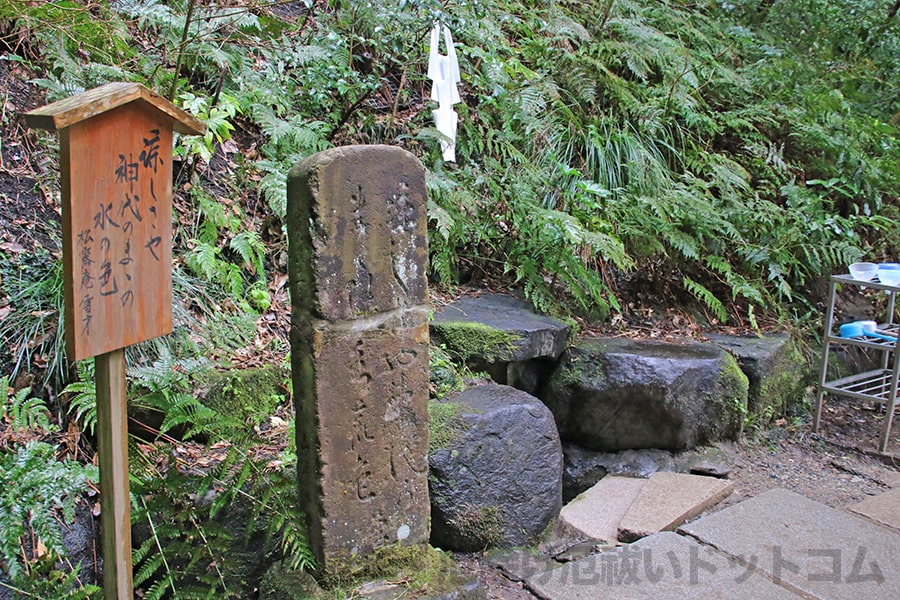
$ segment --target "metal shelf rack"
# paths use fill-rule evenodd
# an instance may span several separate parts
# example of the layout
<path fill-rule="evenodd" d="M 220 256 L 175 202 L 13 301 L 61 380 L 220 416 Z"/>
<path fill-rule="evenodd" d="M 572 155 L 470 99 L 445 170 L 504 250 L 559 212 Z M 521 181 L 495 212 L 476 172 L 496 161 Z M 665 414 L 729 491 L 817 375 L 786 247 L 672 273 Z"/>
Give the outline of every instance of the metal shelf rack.
<path fill-rule="evenodd" d="M 900 373 L 900 355 L 898 343 L 872 336 L 845 338 L 837 334 L 834 319 L 834 308 L 837 288 L 839 284 L 885 291 L 888 295 L 887 322 L 879 324 L 878 329 L 893 337 L 900 337 L 900 323 L 894 323 L 896 293 L 900 291 L 900 287 L 874 282 L 857 280 L 849 275 L 833 275 L 831 279 L 828 304 L 825 320 L 825 337 L 823 357 L 812 430 L 818 432 L 825 393 L 874 401 L 886 408 L 879 444 L 879 451 L 886 453 L 894 415 L 894 409 L 900 402 L 898 395 L 898 377 Z M 830 355 L 835 345 L 844 346 L 854 346 L 882 352 L 882 368 L 868 371 L 833 380 L 827 380 Z"/>

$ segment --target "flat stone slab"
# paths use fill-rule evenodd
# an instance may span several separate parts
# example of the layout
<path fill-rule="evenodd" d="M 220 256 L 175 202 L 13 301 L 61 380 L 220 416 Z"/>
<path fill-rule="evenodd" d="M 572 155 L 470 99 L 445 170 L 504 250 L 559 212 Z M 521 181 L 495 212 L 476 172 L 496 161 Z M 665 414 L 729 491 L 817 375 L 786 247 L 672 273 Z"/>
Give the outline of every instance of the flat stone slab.
<path fill-rule="evenodd" d="M 679 531 L 732 556 L 742 558 L 747 565 L 783 586 L 813 598 L 854 600 L 895 597 L 900 587 L 900 535 L 846 511 L 838 510 L 783 489 L 775 489 L 682 526 Z"/>
<path fill-rule="evenodd" d="M 410 586 L 402 583 L 394 583 L 382 581 L 374 581 L 366 584 L 355 590 L 352 597 L 362 600 L 400 600 L 410 597 Z M 428 594 L 424 596 L 415 596 L 419 600 L 487 600 L 487 593 L 482 584 L 476 580 L 459 583 L 455 589 L 447 592 Z"/>
<path fill-rule="evenodd" d="M 672 530 L 730 495 L 734 487 L 735 482 L 706 476 L 666 472 L 655 472 L 647 481 L 623 516 L 618 528 L 618 540 L 625 542 L 633 541 L 659 531 Z"/>
<path fill-rule="evenodd" d="M 869 498 L 847 508 L 853 512 L 865 516 L 871 520 L 900 531 L 900 488 L 895 488 L 888 491 Z"/>
<path fill-rule="evenodd" d="M 517 582 L 521 582 L 539 572 L 544 572 L 558 567 L 560 563 L 531 548 L 504 548 L 489 550 L 486 558 L 489 565 L 500 570 L 510 579 Z"/>
<path fill-rule="evenodd" d="M 579 494 L 588 490 L 605 476 L 610 475 L 647 479 L 657 471 L 675 472 L 726 478 L 731 472 L 726 454 L 720 449 L 712 446 L 700 447 L 682 452 L 675 452 L 657 449 L 634 449 L 617 452 L 598 452 L 585 449 L 573 444 L 563 443 L 564 458 L 563 491 L 564 501 L 572 500 Z"/>
<path fill-rule="evenodd" d="M 588 490 L 579 495 L 565 506 L 560 513 L 560 520 L 582 532 L 590 539 L 613 543 L 617 541 L 620 522 L 649 479 L 614 476 L 606 476 Z"/>
<path fill-rule="evenodd" d="M 885 474 L 882 478 L 885 484 L 893 488 L 900 487 L 900 472 L 892 472 Z"/>
<path fill-rule="evenodd" d="M 673 600 L 699 599 L 772 600 L 798 597 L 789 591 L 777 585 L 723 553 L 672 532 L 662 532 L 642 539 L 637 542 L 583 558 L 553 570 L 535 575 L 527 580 L 526 585 L 542 598 L 553 600 L 619 600 L 636 599 Z"/>
<path fill-rule="evenodd" d="M 566 347 L 570 327 L 562 321 L 536 313 L 530 304 L 513 296 L 505 294 L 482 293 L 476 296 L 464 296 L 435 313 L 431 325 L 434 335 L 446 344 L 450 350 L 463 355 L 466 360 L 477 357 L 489 362 L 508 362 L 542 358 L 558 359 Z M 482 335 L 483 348 L 472 348 L 472 340 L 479 340 L 479 329 Z M 485 330 L 493 330 L 505 334 L 501 336 L 485 335 Z M 492 336 L 500 343 L 492 343 Z M 471 352 L 477 352 L 484 355 L 476 356 Z"/>

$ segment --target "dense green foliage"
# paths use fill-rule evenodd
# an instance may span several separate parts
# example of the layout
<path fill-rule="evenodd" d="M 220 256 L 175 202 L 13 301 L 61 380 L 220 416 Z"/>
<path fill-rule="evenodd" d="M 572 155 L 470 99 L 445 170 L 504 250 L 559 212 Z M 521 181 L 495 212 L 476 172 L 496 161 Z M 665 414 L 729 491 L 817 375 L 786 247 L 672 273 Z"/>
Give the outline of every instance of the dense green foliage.
<path fill-rule="evenodd" d="M 132 403 L 161 414 L 158 435 L 198 436 L 213 443 L 240 428 L 193 395 L 205 372 L 254 339 L 257 316 L 273 310 L 283 284 L 287 171 L 298 160 L 322 149 L 351 142 L 402 145 L 420 158 L 427 169 L 432 278 L 447 286 L 482 275 L 514 281 L 541 308 L 603 318 L 624 308 L 635 273 L 660 297 L 700 303 L 712 320 L 802 319 L 815 314 L 810 288 L 817 279 L 860 258 L 895 260 L 900 174 L 900 20 L 886 0 L 577 1 L 475 0 L 270 1 L 124 0 L 39 2 L 0 0 L 0 60 L 24 69 L 50 102 L 113 80 L 136 80 L 170 98 L 209 125 L 207 136 L 178 139 L 175 259 L 176 333 L 164 341 L 132 349 Z M 251 528 L 265 533 L 266 551 L 302 566 L 309 558 L 285 476 L 241 457 L 256 440 L 233 440 L 226 460 L 203 473 L 161 472 L 149 457 L 135 476 L 135 519 L 149 530 L 136 551 L 138 583 L 150 597 L 230 597 L 241 587 L 225 575 L 224 552 L 235 542 L 214 518 L 242 498 L 251 502 Z M 0 448 L 1 476 L 35 465 L 49 478 L 13 476 L 13 490 L 31 486 L 62 504 L 31 507 L 38 520 L 22 521 L 18 496 L 4 497 L 3 562 L 18 582 L 28 566 L 16 553 L 24 534 L 39 536 L 54 558 L 63 551 L 47 524 L 51 514 L 67 517 L 86 475 L 68 462 L 54 461 L 47 409 L 29 395 L 9 392 L 0 417 L 0 433 L 13 442 Z M 5 361 L 19 371 L 45 370 L 53 387 L 74 378 L 61 347 L 61 270 L 52 250 L 34 256 L 0 251 L 0 273 L 9 314 L 0 323 Z M 436 19 L 452 27 L 462 72 L 456 164 L 443 162 L 426 72 L 428 33 Z M 93 424 L 90 365 L 84 364 L 59 407 L 88 434 Z M 55 189 L 56 137 L 32 132 L 37 185 Z M 193 495 L 196 489 L 219 490 L 224 480 L 229 490 L 205 505 Z M 9 433 L 14 422 L 36 434 L 19 439 Z M 77 578 L 63 577 L 60 589 L 70 589 Z M 135 459 L 148 451 L 134 446 Z"/>
<path fill-rule="evenodd" d="M 8 378 L 3 376 L 0 380 L 0 393 L 5 401 L 0 414 L 0 422 L 5 426 L 0 436 L 0 566 L 6 579 L 1 585 L 30 597 L 86 599 L 100 590 L 96 586 L 84 585 L 78 579 L 78 567 L 60 563 L 67 554 L 59 522 L 72 522 L 79 502 L 87 490 L 89 481 L 97 481 L 97 468 L 70 459 L 58 460 L 56 447 L 44 439 L 58 429 L 50 421 L 50 414 L 41 398 L 33 396 L 29 387 L 10 394 Z"/>
<path fill-rule="evenodd" d="M 441 2 L 430 0 L 327 3 L 214 2 L 126 0 L 87 10 L 70 1 L 66 12 L 11 2 L 6 16 L 22 8 L 19 26 L 32 35 L 47 75 L 40 80 L 51 100 L 112 79 L 135 79 L 168 94 L 211 126 L 206 138 L 181 140 L 181 153 L 201 166 L 238 126 L 264 136 L 255 157 L 237 156 L 238 178 L 251 177 L 278 220 L 284 216 L 284 178 L 291 164 L 309 153 L 341 143 L 401 143 L 422 158 L 429 171 L 433 274 L 449 285 L 473 271 L 512 275 L 540 307 L 551 309 L 565 303 L 597 317 L 619 308 L 617 282 L 634 270 L 648 272 L 664 292 L 693 294 L 719 320 L 750 311 L 787 316 L 804 306 L 807 283 L 860 257 L 893 254 L 877 231 L 891 229 L 898 192 L 898 20 L 887 2 L 816 0 L 716 3 L 609 1 L 596 2 Z M 195 187 L 196 227 L 180 230 L 188 269 L 240 297 L 249 284 L 264 307 L 263 247 L 256 231 L 240 230 L 240 212 L 224 212 L 213 196 Z M 427 35 L 434 19 L 447 23 L 454 32 L 463 75 L 457 165 L 444 165 L 431 121 L 426 71 Z"/>

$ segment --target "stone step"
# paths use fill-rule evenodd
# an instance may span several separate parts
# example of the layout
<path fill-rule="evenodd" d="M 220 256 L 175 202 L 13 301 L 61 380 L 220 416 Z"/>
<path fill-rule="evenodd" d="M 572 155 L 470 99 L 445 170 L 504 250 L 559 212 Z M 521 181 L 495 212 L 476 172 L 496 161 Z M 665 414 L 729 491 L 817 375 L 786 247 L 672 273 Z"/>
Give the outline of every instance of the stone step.
<path fill-rule="evenodd" d="M 640 448 L 684 450 L 720 440 L 736 439 L 740 431 L 748 397 L 748 378 L 739 368 L 733 356 L 718 346 L 690 341 L 676 344 L 650 340 L 606 337 L 582 339 L 565 350 L 556 368 L 537 395 L 553 412 L 562 440 L 589 450 L 611 452 Z"/>
<path fill-rule="evenodd" d="M 853 600 L 895 597 L 900 589 L 900 534 L 847 511 L 835 509 L 784 489 L 775 489 L 684 525 L 678 531 L 718 550 L 741 560 L 756 572 L 806 597 L 833 600 Z"/>
<path fill-rule="evenodd" d="M 697 475 L 666 472 L 655 472 L 648 480 L 622 518 L 618 530 L 618 540 L 625 542 L 630 542 L 660 531 L 673 530 L 686 521 L 698 515 L 731 494 L 735 485 L 733 481 Z"/>
<path fill-rule="evenodd" d="M 570 562 L 559 568 L 537 574 L 526 581 L 526 585 L 539 597 L 548 600 L 625 600 L 632 599 L 679 600 L 692 599 L 761 600 L 794 598 L 798 596 L 734 560 L 726 554 L 699 543 L 695 540 L 670 532 L 661 532 L 642 539 L 636 542 Z"/>
<path fill-rule="evenodd" d="M 900 488 L 895 488 L 888 491 L 872 497 L 848 507 L 848 510 L 865 517 L 877 523 L 900 531 Z"/>
<path fill-rule="evenodd" d="M 570 526 L 582 532 L 590 539 L 607 543 L 617 543 L 619 523 L 649 479 L 614 476 L 606 476 L 591 488 L 579 495 L 565 506 L 560 513 L 560 519 Z"/>
<path fill-rule="evenodd" d="M 584 534 L 588 539 L 609 544 L 632 541 L 659 531 L 674 529 L 689 519 L 698 515 L 730 494 L 735 484 L 731 481 L 697 475 L 667 472 L 655 472 L 648 478 L 636 478 L 617 476 L 607 476 L 563 507 L 559 517 L 565 524 Z"/>

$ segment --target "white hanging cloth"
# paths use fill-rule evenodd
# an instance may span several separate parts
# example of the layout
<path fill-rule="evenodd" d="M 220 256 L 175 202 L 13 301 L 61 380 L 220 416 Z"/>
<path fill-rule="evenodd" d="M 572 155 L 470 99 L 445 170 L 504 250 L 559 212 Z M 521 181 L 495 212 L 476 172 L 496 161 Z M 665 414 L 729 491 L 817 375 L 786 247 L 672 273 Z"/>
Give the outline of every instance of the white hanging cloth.
<path fill-rule="evenodd" d="M 431 98 L 438 102 L 438 109 L 432 111 L 436 127 L 447 139 L 440 140 L 444 161 L 455 162 L 455 144 L 458 121 L 458 115 L 453 109 L 453 105 L 461 101 L 458 90 L 457 85 L 461 80 L 458 63 L 451 33 L 448 27 L 436 22 L 431 33 L 428 72 L 428 76 L 433 82 Z M 447 55 L 441 55 L 438 50 L 442 32 L 447 51 Z"/>

